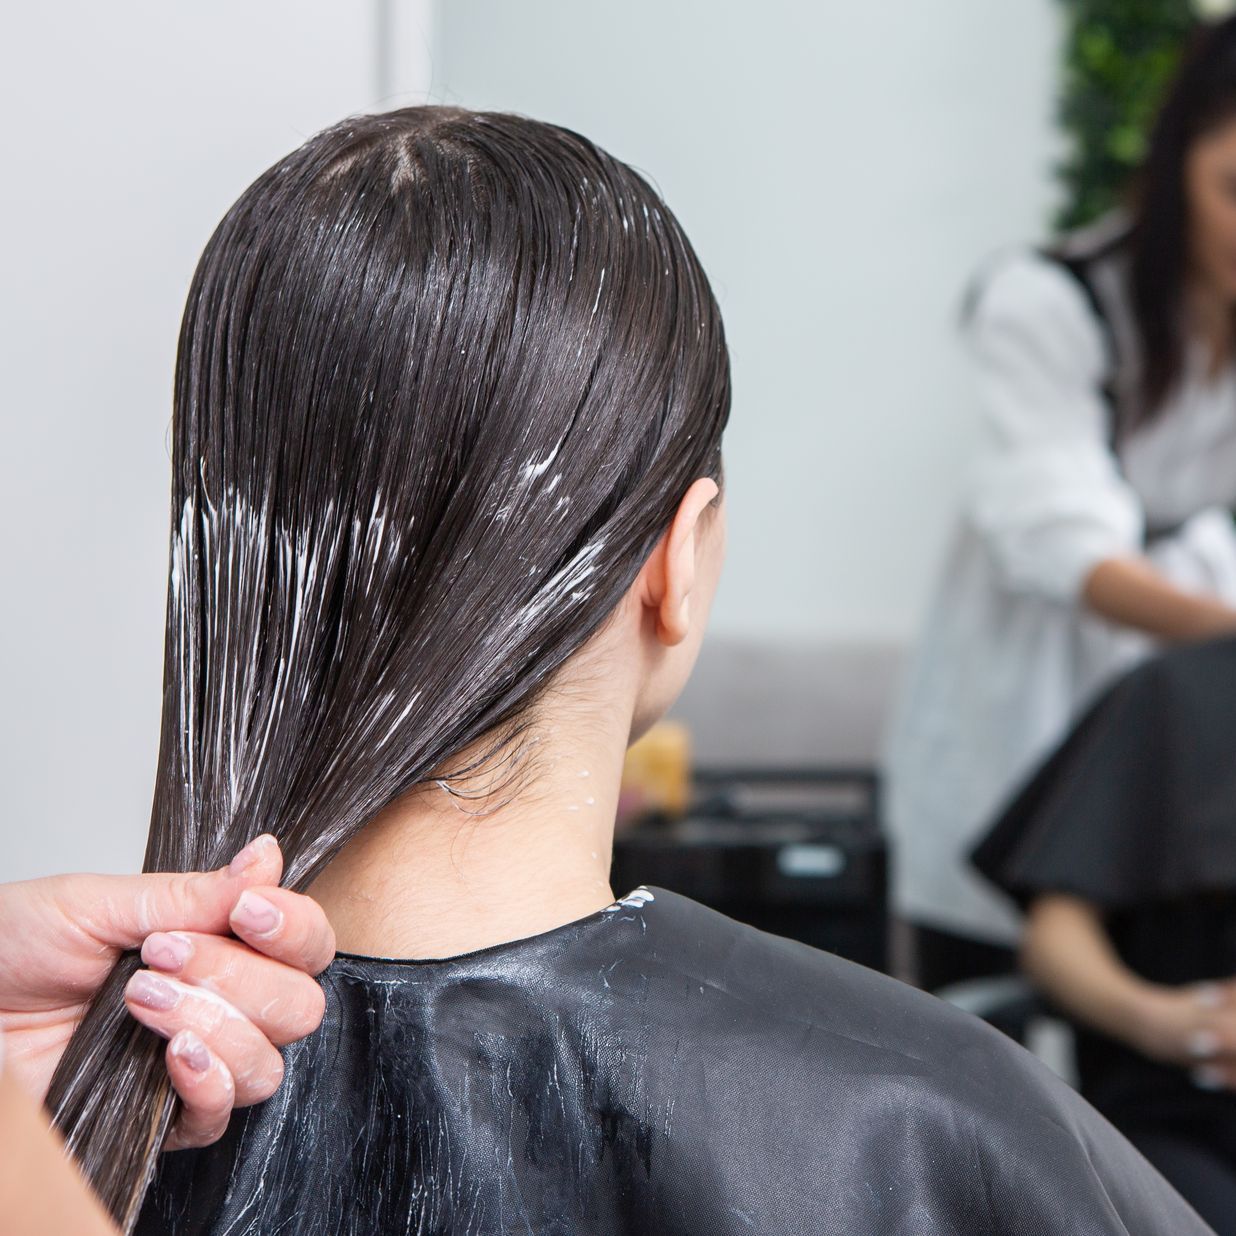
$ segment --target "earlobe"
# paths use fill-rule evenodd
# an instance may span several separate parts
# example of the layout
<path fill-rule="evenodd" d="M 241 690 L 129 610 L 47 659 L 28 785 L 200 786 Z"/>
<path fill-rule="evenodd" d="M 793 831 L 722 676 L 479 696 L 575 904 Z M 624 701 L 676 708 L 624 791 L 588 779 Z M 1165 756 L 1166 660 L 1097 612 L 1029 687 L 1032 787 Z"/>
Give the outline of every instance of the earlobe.
<path fill-rule="evenodd" d="M 682 643 L 690 629 L 689 608 L 689 599 L 684 595 L 675 608 L 668 600 L 662 605 L 658 618 L 658 634 L 663 644 L 671 647 Z M 670 621 L 666 619 L 667 614 L 671 615 Z"/>

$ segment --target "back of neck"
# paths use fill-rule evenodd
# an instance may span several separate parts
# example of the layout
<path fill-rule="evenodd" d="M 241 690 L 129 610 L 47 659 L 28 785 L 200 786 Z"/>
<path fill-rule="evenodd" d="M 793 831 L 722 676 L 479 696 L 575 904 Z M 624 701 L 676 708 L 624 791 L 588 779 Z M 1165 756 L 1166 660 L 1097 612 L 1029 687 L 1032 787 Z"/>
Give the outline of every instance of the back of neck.
<path fill-rule="evenodd" d="M 323 905 L 334 927 L 340 951 L 381 957 L 444 958 L 538 934 L 605 908 L 615 900 L 608 881 L 620 770 L 573 765 L 537 788 L 536 801 L 514 802 L 487 815 L 469 815 L 437 784 L 421 788 L 384 811 L 332 862 L 307 891 Z"/>

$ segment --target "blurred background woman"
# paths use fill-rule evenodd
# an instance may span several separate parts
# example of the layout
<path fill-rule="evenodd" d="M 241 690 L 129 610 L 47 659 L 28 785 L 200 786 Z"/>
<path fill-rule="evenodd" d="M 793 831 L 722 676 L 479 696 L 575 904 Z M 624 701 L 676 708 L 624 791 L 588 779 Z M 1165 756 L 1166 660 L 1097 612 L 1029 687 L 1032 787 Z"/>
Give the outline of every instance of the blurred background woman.
<path fill-rule="evenodd" d="M 965 853 L 1035 762 L 1063 736 L 1082 703 L 1113 676 L 1162 643 L 1207 639 L 1236 629 L 1236 542 L 1231 511 L 1236 495 L 1236 373 L 1232 362 L 1236 271 L 1236 21 L 1227 20 L 1196 37 L 1157 119 L 1130 206 L 1060 239 L 1050 250 L 1003 254 L 980 274 L 966 308 L 965 331 L 980 389 L 985 439 L 924 635 L 906 682 L 889 749 L 889 819 L 897 838 L 900 910 L 916 925 L 918 977 L 928 987 L 1012 968 L 1019 921 L 1007 903 L 966 869 Z"/>

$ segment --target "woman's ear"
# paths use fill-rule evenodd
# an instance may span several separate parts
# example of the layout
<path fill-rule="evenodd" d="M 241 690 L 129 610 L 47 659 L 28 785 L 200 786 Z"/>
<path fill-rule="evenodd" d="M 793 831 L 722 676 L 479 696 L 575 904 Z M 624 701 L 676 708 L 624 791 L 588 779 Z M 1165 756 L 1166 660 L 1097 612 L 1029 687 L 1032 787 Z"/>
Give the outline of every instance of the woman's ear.
<path fill-rule="evenodd" d="M 718 483 L 709 478 L 701 478 L 692 483 L 682 500 L 669 527 L 650 556 L 641 573 L 640 595 L 643 604 L 653 611 L 657 638 L 667 646 L 677 645 L 685 639 L 690 629 L 690 596 L 696 580 L 697 560 L 705 512 L 719 493 Z"/>

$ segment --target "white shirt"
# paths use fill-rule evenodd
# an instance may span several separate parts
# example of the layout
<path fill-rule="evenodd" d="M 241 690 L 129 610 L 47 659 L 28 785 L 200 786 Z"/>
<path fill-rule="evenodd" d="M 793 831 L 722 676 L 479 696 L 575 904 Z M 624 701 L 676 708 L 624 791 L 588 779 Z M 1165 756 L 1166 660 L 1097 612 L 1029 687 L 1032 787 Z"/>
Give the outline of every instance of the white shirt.
<path fill-rule="evenodd" d="M 1182 380 L 1155 422 L 1129 435 L 1117 459 L 1112 449 L 1103 381 L 1114 368 L 1110 337 L 1078 282 L 1056 263 L 1031 251 L 1004 256 L 990 273 L 964 332 L 978 380 L 983 441 L 925 629 L 905 679 L 887 747 L 887 820 L 895 841 L 894 902 L 900 913 L 919 922 L 996 942 L 1014 943 L 1020 926 L 1012 904 L 969 867 L 966 857 L 1020 783 L 1066 734 L 1077 713 L 1099 688 L 1154 648 L 1150 637 L 1105 622 L 1082 607 L 1079 594 L 1087 574 L 1102 559 L 1143 553 L 1143 529 L 1180 525 L 1145 551 L 1166 576 L 1185 588 L 1212 591 L 1236 603 L 1236 530 L 1229 510 L 1236 502 L 1236 368 L 1210 380 L 1202 347 L 1190 347 Z M 1122 376 L 1136 374 L 1136 345 L 1124 290 L 1128 259 L 1119 251 L 1096 262 L 1090 273 L 1116 340 Z"/>

